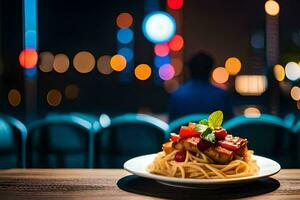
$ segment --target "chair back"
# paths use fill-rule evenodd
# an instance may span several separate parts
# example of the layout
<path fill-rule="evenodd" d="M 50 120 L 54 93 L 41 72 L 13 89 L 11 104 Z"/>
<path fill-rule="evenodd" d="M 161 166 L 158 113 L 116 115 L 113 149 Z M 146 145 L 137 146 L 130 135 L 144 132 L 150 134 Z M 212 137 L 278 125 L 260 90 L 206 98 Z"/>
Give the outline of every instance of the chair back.
<path fill-rule="evenodd" d="M 190 122 L 198 122 L 202 119 L 207 119 L 209 115 L 207 114 L 191 114 L 193 115 L 188 115 L 177 119 L 169 123 L 169 132 L 176 132 L 178 133 L 181 126 L 187 125 Z"/>
<path fill-rule="evenodd" d="M 295 150 L 296 147 L 293 141 L 295 137 L 295 135 L 292 131 L 286 124 L 283 120 L 278 117 L 265 114 L 263 114 L 259 117 L 252 117 L 238 116 L 224 123 L 223 127 L 227 129 L 228 133 L 242 137 L 248 139 L 250 149 L 254 150 L 255 154 L 268 157 L 278 161 L 283 167 L 292 167 L 296 165 L 297 156 Z"/>
<path fill-rule="evenodd" d="M 57 115 L 49 116 L 46 118 L 35 122 L 29 125 L 28 131 L 27 150 L 27 161 L 28 167 L 53 168 L 59 167 L 60 168 L 84 168 L 93 166 L 93 137 L 94 131 L 90 122 L 77 116 L 69 115 Z"/>
<path fill-rule="evenodd" d="M 19 120 L 13 117 L 6 115 L 0 115 L 0 119 L 1 117 L 7 124 L 10 127 L 13 139 L 13 149 L 14 147 L 16 153 L 17 161 L 16 165 L 12 165 L 14 166 L 12 167 L 25 168 L 26 162 L 26 145 L 27 133 L 27 129 L 25 125 Z M 4 142 L 3 139 L 2 142 Z"/>
<path fill-rule="evenodd" d="M 122 167 L 124 162 L 129 159 L 133 157 L 145 154 L 154 153 L 161 151 L 161 147 L 162 143 L 168 139 L 168 135 L 166 132 L 168 129 L 168 125 L 161 120 L 148 115 L 140 114 L 124 114 L 126 115 L 119 116 L 112 119 L 110 125 L 105 128 L 101 129 L 96 135 L 95 140 L 95 166 L 105 168 L 103 167 L 118 168 Z"/>

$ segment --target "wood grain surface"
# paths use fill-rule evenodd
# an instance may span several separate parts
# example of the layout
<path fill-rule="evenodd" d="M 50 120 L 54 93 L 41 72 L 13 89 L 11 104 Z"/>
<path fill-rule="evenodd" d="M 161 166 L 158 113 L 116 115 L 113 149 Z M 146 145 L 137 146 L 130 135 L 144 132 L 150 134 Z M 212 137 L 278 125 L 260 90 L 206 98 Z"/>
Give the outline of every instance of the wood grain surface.
<path fill-rule="evenodd" d="M 0 171 L 0 199 L 71 199 L 114 199 L 118 200 L 127 199 L 154 199 L 158 198 L 169 199 L 229 199 L 236 198 L 259 199 L 300 199 L 300 169 L 286 169 L 282 170 L 276 175 L 270 178 L 250 183 L 226 188 L 206 189 L 184 189 L 171 187 L 159 184 L 155 181 L 134 176 L 121 169 L 10 169 Z"/>

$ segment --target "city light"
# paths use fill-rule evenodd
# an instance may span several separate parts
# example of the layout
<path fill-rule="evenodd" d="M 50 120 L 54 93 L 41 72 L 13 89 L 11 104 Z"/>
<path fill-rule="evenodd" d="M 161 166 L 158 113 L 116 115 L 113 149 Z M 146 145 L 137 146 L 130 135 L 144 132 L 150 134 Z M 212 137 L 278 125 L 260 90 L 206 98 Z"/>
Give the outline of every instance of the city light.
<path fill-rule="evenodd" d="M 278 3 L 279 2 L 277 2 L 273 0 L 268 0 L 265 4 L 265 12 L 269 15 L 274 16 L 278 15 L 280 11 L 280 7 Z"/>
<path fill-rule="evenodd" d="M 176 23 L 173 17 L 169 14 L 165 12 L 161 11 L 157 11 L 151 13 L 146 16 L 143 22 L 142 27 L 143 32 L 145 36 L 150 42 L 155 43 L 163 43 L 167 42 L 174 36 L 176 29 Z"/>
<path fill-rule="evenodd" d="M 131 29 L 127 28 L 121 28 L 123 29 L 119 29 L 117 33 L 117 38 L 119 42 L 123 44 L 127 44 L 131 42 L 132 42 L 133 38 L 133 33 Z"/>
<path fill-rule="evenodd" d="M 26 48 L 28 49 L 25 49 L 20 53 L 19 58 L 20 65 L 24 68 L 29 69 L 35 67 L 37 63 L 38 59 L 38 55 L 35 49 L 31 48 Z"/>
<path fill-rule="evenodd" d="M 174 67 L 170 64 L 166 64 L 162 65 L 159 69 L 159 77 L 163 80 L 169 80 L 173 78 L 175 74 L 175 72 Z"/>
<path fill-rule="evenodd" d="M 8 101 L 10 105 L 14 107 L 18 106 L 21 102 L 21 95 L 19 91 L 15 89 L 11 89 L 8 94 Z"/>
<path fill-rule="evenodd" d="M 118 71 L 119 72 L 125 69 L 127 62 L 124 56 L 120 55 L 116 54 L 118 55 L 115 55 L 111 58 L 110 63 L 111 67 L 114 71 Z"/>
<path fill-rule="evenodd" d="M 92 71 L 95 66 L 95 61 L 96 63 L 94 56 L 90 52 L 86 51 L 82 51 L 78 53 L 77 53 L 74 58 L 73 61 L 74 68 L 79 72 L 82 73 L 88 73 Z"/>
<path fill-rule="evenodd" d="M 116 21 L 118 27 L 121 28 L 128 28 L 132 25 L 133 21 L 133 18 L 131 14 L 127 13 L 120 13 L 117 18 Z"/>
<path fill-rule="evenodd" d="M 169 53 L 169 48 L 167 44 L 165 43 L 161 44 L 156 44 L 154 47 L 154 51 L 157 56 L 163 57 L 168 55 Z"/>
<path fill-rule="evenodd" d="M 107 75 L 112 73 L 113 71 L 110 64 L 111 58 L 111 56 L 105 55 L 100 57 L 99 58 L 97 62 L 97 68 L 100 73 Z"/>
<path fill-rule="evenodd" d="M 53 69 L 58 73 L 63 73 L 67 71 L 69 67 L 70 63 L 69 58 L 64 54 L 57 54 L 54 58 L 53 65 Z"/>
<path fill-rule="evenodd" d="M 218 67 L 214 69 L 212 75 L 213 80 L 217 83 L 222 84 L 228 81 L 229 77 L 229 75 L 227 71 L 226 71 L 224 67 Z"/>
<path fill-rule="evenodd" d="M 235 90 L 240 94 L 246 96 L 258 96 L 265 92 L 267 88 L 267 78 L 263 75 L 238 75 L 235 80 Z"/>
<path fill-rule="evenodd" d="M 152 72 L 150 71 L 152 71 L 149 65 L 145 64 L 140 64 L 135 68 L 134 73 L 137 79 L 142 80 L 146 80 L 150 77 Z"/>
<path fill-rule="evenodd" d="M 43 72 L 51 72 L 53 68 L 54 56 L 51 52 L 42 52 L 41 54 L 40 52 L 39 59 L 39 69 Z"/>
<path fill-rule="evenodd" d="M 181 35 L 176 34 L 168 43 L 169 47 L 172 51 L 179 51 L 183 48 L 184 44 L 184 41 Z"/>
<path fill-rule="evenodd" d="M 286 64 L 285 69 L 286 76 L 289 80 L 294 81 L 295 81 L 300 78 L 300 66 L 295 62 L 290 62 Z"/>
<path fill-rule="evenodd" d="M 300 88 L 297 86 L 295 86 L 291 89 L 290 94 L 293 100 L 298 101 L 300 100 Z"/>
<path fill-rule="evenodd" d="M 57 106 L 61 103 L 62 97 L 62 96 L 61 92 L 56 89 L 54 89 L 50 90 L 47 94 L 47 101 L 50 106 Z"/>
<path fill-rule="evenodd" d="M 124 56 L 126 58 L 127 62 L 130 62 L 133 58 L 133 50 L 131 48 L 123 47 L 124 48 L 121 48 L 118 50 L 118 54 Z"/>
<path fill-rule="evenodd" d="M 158 68 L 165 64 L 170 64 L 171 60 L 170 56 L 168 55 L 163 57 L 157 56 L 155 56 L 154 61 L 154 65 Z"/>
<path fill-rule="evenodd" d="M 277 81 L 283 81 L 285 77 L 285 70 L 283 66 L 278 64 L 276 64 L 273 69 L 274 77 L 275 77 Z"/>
<path fill-rule="evenodd" d="M 259 109 L 255 107 L 247 107 L 244 111 L 244 116 L 248 118 L 257 118 L 261 116 L 261 113 Z"/>
<path fill-rule="evenodd" d="M 167 0 L 167 4 L 169 8 L 176 10 L 180 9 L 181 8 L 182 8 L 184 1 L 185 0 Z"/>
<path fill-rule="evenodd" d="M 241 68 L 241 62 L 238 58 L 234 57 L 232 57 L 228 58 L 225 62 L 225 68 L 227 72 L 231 75 L 236 75 L 240 72 Z"/>

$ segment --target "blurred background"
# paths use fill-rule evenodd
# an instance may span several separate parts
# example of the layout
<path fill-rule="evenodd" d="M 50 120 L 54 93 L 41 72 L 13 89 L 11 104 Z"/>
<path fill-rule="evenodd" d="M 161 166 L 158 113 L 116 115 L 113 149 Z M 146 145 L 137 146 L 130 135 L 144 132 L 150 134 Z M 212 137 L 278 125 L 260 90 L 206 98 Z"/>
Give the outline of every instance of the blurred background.
<path fill-rule="evenodd" d="M 298 131 L 294 127 L 299 117 L 300 103 L 300 0 L 261 0 L 257 1 L 247 0 L 229 0 L 225 1 L 211 0 L 117 0 L 105 1 L 87 0 L 83 1 L 35 0 L 1 0 L 0 5 L 0 112 L 5 116 L 9 115 L 22 121 L 26 126 L 50 115 L 70 113 L 78 113 L 104 120 L 128 113 L 141 113 L 156 117 L 164 122 L 169 122 L 169 96 L 189 79 L 187 62 L 194 54 L 200 51 L 208 52 L 214 59 L 213 68 L 208 78 L 211 84 L 225 91 L 232 105 L 232 117 L 241 115 L 247 118 L 258 118 L 262 115 L 274 116 L 288 124 L 293 133 Z M 159 33 L 155 32 L 155 20 L 162 23 L 167 17 L 166 26 L 157 28 L 162 30 L 166 29 L 167 39 L 161 40 Z M 162 15 L 153 20 L 153 29 L 143 26 L 151 16 L 160 12 Z"/>

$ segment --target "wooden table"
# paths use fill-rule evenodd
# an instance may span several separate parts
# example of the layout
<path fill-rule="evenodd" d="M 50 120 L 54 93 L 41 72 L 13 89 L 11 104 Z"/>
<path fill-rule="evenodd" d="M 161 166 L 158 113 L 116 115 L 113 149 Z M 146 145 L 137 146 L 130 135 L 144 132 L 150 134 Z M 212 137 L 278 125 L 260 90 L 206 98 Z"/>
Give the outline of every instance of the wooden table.
<path fill-rule="evenodd" d="M 223 188 L 211 190 L 203 189 L 184 189 L 171 187 L 160 184 L 152 180 L 140 178 L 132 175 L 121 169 L 10 169 L 10 170 L 0 170 L 0 200 L 11 199 L 103 199 L 114 199 L 118 200 L 127 199 L 151 199 L 159 197 L 161 198 L 192 199 L 223 199 L 240 198 L 261 199 L 267 200 L 270 199 L 300 199 L 300 169 L 281 170 L 278 174 L 270 178 L 243 185 L 236 186 L 231 188 Z"/>

